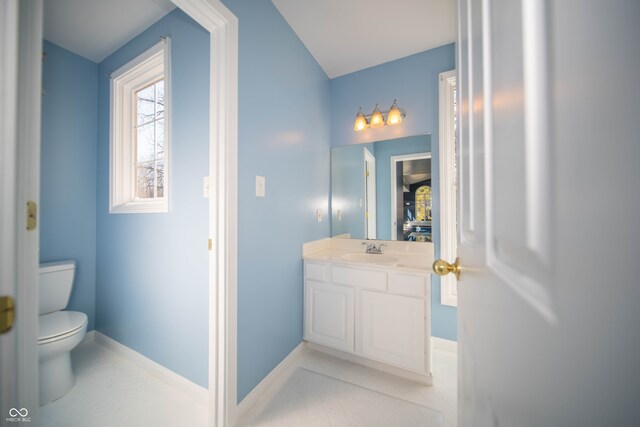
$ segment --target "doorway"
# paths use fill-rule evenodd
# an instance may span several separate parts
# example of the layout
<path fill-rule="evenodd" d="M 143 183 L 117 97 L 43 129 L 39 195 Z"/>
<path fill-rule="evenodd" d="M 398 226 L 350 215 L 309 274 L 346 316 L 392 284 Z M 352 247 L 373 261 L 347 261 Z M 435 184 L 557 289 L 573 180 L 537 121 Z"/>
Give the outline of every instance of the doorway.
<path fill-rule="evenodd" d="M 431 231 L 431 153 L 425 153 L 391 156 L 391 201 L 391 240 L 432 242 Z"/>
<path fill-rule="evenodd" d="M 369 150 L 365 148 L 364 153 L 365 179 L 365 217 L 366 225 L 365 227 L 367 239 L 377 239 L 376 226 L 376 212 L 376 160 Z"/>
<path fill-rule="evenodd" d="M 209 248 L 214 249 L 208 252 L 209 311 L 216 314 L 209 316 L 209 355 L 207 359 L 210 389 L 208 393 L 209 425 L 233 424 L 236 404 L 235 399 L 226 396 L 235 396 L 235 340 L 236 231 L 237 110 L 233 107 L 237 104 L 237 19 L 220 2 L 176 0 L 174 3 L 209 32 L 210 46 L 209 52 L 210 64 L 214 64 L 209 71 L 209 145 L 208 168 L 212 185 L 209 200 L 208 226 Z M 8 29 L 15 29 L 22 56 L 38 62 L 27 69 L 38 70 L 19 77 L 22 82 L 18 87 L 18 97 L 26 100 L 18 114 L 18 122 L 28 123 L 31 130 L 21 147 L 22 154 L 18 156 L 18 165 L 37 165 L 40 140 L 39 132 L 40 104 L 30 99 L 39 99 L 41 83 L 40 64 L 41 58 L 43 2 L 29 2 L 28 13 L 18 26 L 20 2 L 7 2 L 7 9 L 3 9 L 4 22 L 11 23 Z M 3 358 L 3 372 L 15 372 L 15 390 L 2 394 L 2 404 L 16 405 L 4 399 L 21 395 L 20 407 L 29 408 L 30 416 L 38 418 L 37 388 L 37 360 L 37 348 L 29 337 L 37 336 L 37 312 L 24 305 L 26 301 L 37 301 L 36 297 L 18 298 L 17 312 L 22 316 L 32 314 L 32 319 L 21 322 L 21 328 L 13 330 L 14 339 L 18 333 L 24 346 L 17 347 L 17 357 Z M 29 236 L 19 236 L 14 242 L 14 252 L 18 254 L 16 275 L 21 278 L 19 289 L 29 295 L 37 291 L 38 235 L 37 231 Z M 20 190 L 20 197 L 27 197 L 39 204 L 39 168 L 19 166 L 18 170 L 22 171 L 15 182 L 14 190 Z M 6 77 L 18 81 L 18 75 L 3 75 L 3 85 Z M 208 239 L 202 235 L 202 245 L 206 248 Z M 21 230 L 22 222 L 12 215 Z M 21 214 L 23 210 L 16 207 L 16 213 Z"/>

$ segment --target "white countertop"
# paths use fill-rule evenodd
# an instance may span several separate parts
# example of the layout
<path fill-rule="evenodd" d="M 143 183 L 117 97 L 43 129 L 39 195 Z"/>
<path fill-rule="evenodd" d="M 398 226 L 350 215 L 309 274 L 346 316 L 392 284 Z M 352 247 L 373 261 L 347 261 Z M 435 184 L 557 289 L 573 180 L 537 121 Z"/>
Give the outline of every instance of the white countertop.
<path fill-rule="evenodd" d="M 364 241 L 374 243 L 387 243 L 390 247 L 385 249 L 383 254 L 370 254 L 363 260 L 345 259 L 344 255 L 355 254 L 365 254 L 365 249 L 360 240 L 326 239 L 320 241 L 313 242 L 303 249 L 303 260 L 329 262 L 338 264 L 353 265 L 370 267 L 389 268 L 414 271 L 424 273 L 431 273 L 434 259 L 433 252 L 433 245 L 421 243 L 411 242 L 392 242 Z M 391 261 L 389 257 L 396 258 Z"/>

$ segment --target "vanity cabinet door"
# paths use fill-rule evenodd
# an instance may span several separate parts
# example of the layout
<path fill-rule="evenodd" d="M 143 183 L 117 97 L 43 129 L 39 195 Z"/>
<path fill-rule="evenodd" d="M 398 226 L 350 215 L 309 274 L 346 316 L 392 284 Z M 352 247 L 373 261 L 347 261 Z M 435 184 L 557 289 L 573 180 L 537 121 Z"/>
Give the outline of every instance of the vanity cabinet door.
<path fill-rule="evenodd" d="M 354 311 L 355 307 L 354 296 L 354 289 L 347 287 L 307 280 L 305 288 L 305 340 L 328 346 L 340 350 L 350 352 L 354 352 Z"/>
<path fill-rule="evenodd" d="M 362 352 L 363 356 L 413 371 L 424 373 L 426 368 L 425 361 L 425 300 L 416 298 L 368 291 L 362 291 L 361 326 Z"/>

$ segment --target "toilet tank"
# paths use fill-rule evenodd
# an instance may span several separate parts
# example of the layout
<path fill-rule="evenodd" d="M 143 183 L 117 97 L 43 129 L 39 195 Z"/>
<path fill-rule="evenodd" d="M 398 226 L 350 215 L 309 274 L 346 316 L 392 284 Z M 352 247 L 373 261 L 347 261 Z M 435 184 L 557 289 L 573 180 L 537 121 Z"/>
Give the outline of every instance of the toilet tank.
<path fill-rule="evenodd" d="M 64 310 L 68 304 L 72 289 L 76 264 L 72 259 L 65 261 L 53 262 L 40 264 L 39 273 L 39 315 L 41 315 L 57 311 Z"/>

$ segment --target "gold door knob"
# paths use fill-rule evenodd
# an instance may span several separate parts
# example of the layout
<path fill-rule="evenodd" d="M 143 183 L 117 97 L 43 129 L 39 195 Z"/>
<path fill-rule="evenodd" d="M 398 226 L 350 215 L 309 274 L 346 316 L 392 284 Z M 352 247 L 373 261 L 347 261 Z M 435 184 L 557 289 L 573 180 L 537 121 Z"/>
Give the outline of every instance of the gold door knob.
<path fill-rule="evenodd" d="M 441 259 L 436 260 L 433 264 L 433 269 L 436 274 L 440 276 L 444 276 L 450 272 L 455 275 L 457 280 L 460 280 L 460 271 L 461 273 L 460 259 L 457 257 L 453 265 Z"/>

